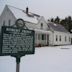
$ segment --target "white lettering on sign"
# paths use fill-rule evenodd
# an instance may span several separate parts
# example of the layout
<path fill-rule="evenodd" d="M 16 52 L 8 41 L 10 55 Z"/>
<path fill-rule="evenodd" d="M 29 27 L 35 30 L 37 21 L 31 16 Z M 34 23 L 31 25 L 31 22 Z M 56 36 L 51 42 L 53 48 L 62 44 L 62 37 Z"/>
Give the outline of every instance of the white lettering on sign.
<path fill-rule="evenodd" d="M 15 29 L 7 28 L 5 32 L 9 32 L 9 34 L 7 33 L 3 33 L 3 40 L 2 53 L 17 53 L 21 51 L 23 52 L 24 50 L 24 52 L 28 51 L 26 52 L 31 51 L 32 51 L 33 47 L 33 35 L 32 31 L 26 30 Z"/>

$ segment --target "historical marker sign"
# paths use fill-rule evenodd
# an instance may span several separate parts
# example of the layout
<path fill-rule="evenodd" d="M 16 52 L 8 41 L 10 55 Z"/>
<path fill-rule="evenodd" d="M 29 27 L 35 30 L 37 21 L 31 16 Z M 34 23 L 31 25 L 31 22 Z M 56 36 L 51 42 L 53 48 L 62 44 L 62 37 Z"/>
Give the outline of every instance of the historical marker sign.
<path fill-rule="evenodd" d="M 33 30 L 23 29 L 12 27 L 7 26 L 3 26 L 1 31 L 1 35 L 0 46 L 0 55 L 16 55 L 14 56 L 18 55 L 22 55 L 22 56 L 26 54 L 34 54 L 34 48 L 35 50 L 34 46 L 35 42 L 34 44 L 34 31 Z"/>

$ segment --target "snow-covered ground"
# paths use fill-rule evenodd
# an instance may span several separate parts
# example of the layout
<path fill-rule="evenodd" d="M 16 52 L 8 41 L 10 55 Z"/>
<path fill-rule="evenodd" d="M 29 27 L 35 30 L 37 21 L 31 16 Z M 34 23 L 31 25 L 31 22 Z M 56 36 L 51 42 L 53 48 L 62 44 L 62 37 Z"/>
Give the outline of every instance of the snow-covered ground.
<path fill-rule="evenodd" d="M 27 55 L 21 58 L 20 68 L 20 72 L 72 72 L 72 45 L 68 45 L 70 46 L 60 46 L 50 47 L 46 47 L 36 48 L 35 50 L 35 54 L 33 55 Z M 0 58 L 0 72 L 16 72 L 16 67 L 15 64 L 16 66 L 15 58 L 8 56 L 3 56 L 1 57 Z"/>

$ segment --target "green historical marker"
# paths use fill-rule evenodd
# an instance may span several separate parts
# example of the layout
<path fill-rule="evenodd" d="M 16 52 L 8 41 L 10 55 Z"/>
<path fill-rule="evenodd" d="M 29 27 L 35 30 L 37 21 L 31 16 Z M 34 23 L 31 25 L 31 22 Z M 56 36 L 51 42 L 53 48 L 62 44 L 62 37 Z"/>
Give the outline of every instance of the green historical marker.
<path fill-rule="evenodd" d="M 6 55 L 12 55 L 17 56 L 18 55 L 22 56 L 26 54 L 34 54 L 34 48 L 35 50 L 34 45 L 34 31 L 33 30 L 23 29 L 16 28 L 7 26 L 3 26 L 2 28 L 1 37 L 1 41 L 0 39 L 1 43 L 1 47 L 0 45 L 1 50 L 0 51 L 0 55 L 3 55 L 1 56 Z"/>
<path fill-rule="evenodd" d="M 16 64 L 17 62 L 16 68 L 17 66 L 16 71 L 17 72 L 19 72 L 19 67 L 20 59 L 21 57 L 26 55 L 29 54 L 34 54 L 35 50 L 35 42 L 34 44 L 35 40 L 34 42 L 35 37 L 34 39 L 35 32 L 33 30 L 25 29 L 21 28 L 26 25 L 24 24 L 24 25 L 22 24 L 22 26 L 21 24 L 19 28 L 20 21 L 22 23 L 22 20 L 23 22 L 24 23 L 24 22 L 22 19 L 18 19 L 16 22 L 16 26 L 18 23 L 18 27 L 6 26 L 2 26 L 1 32 L 0 43 L 0 56 L 10 56 L 8 55 L 15 57 L 16 59 Z"/>

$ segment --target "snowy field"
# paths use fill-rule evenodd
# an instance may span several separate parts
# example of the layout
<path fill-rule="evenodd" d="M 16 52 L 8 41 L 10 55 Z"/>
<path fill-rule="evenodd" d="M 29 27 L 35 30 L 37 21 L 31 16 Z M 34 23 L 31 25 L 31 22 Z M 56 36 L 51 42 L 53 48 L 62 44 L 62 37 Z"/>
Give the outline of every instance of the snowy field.
<path fill-rule="evenodd" d="M 36 48 L 35 53 L 34 55 L 27 55 L 21 58 L 20 68 L 20 72 L 72 72 L 72 45 L 68 45 L 70 46 L 60 46 L 50 47 L 46 47 Z M 1 57 L 0 58 L 0 72 L 16 72 L 16 67 L 15 64 L 16 66 L 15 58 L 8 56 L 3 56 Z"/>

